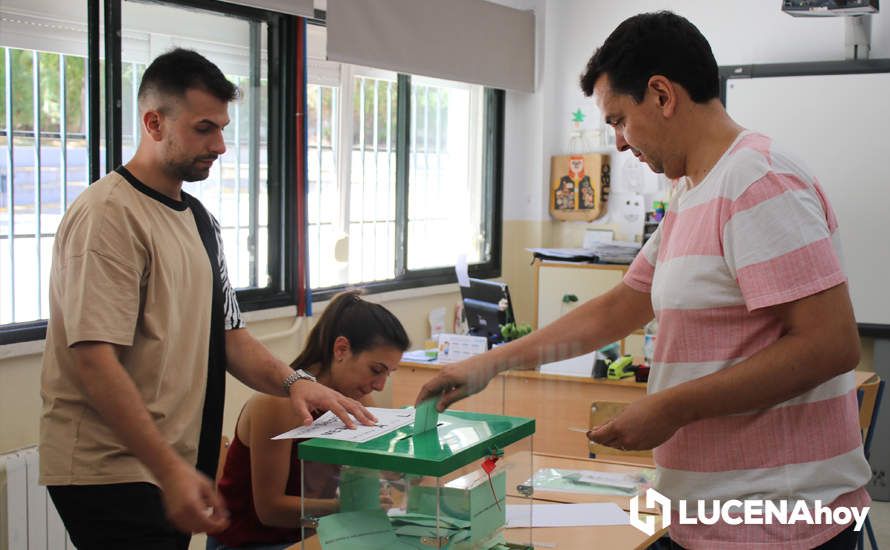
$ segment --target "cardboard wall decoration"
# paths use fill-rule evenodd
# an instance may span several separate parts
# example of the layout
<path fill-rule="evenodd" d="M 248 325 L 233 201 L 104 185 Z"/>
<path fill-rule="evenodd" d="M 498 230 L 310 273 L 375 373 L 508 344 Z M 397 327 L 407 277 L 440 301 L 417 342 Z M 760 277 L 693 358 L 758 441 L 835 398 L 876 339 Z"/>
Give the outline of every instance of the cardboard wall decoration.
<path fill-rule="evenodd" d="M 604 211 L 603 198 L 603 188 L 608 189 L 610 175 L 608 155 L 591 153 L 559 156 L 551 157 L 551 179 L 549 189 L 550 216 L 560 220 L 591 221 L 601 216 Z"/>

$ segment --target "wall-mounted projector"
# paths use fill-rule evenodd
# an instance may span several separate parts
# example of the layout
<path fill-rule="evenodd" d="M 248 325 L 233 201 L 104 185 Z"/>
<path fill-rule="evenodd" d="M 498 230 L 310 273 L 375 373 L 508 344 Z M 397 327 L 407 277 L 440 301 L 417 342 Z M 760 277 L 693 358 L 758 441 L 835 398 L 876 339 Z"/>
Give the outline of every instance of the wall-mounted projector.
<path fill-rule="evenodd" d="M 782 0 L 782 10 L 790 15 L 798 17 L 824 17 L 865 15 L 879 13 L 879 0 Z"/>

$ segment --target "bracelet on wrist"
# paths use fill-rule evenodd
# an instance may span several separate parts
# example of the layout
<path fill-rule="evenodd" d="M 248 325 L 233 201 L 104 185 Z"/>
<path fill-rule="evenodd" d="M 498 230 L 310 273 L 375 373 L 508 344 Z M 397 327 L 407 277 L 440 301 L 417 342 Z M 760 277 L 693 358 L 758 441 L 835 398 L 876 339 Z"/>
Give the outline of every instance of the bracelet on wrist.
<path fill-rule="evenodd" d="M 317 382 L 317 378 L 302 369 L 297 369 L 292 373 L 288 376 L 287 376 L 283 382 L 283 387 L 286 394 L 290 394 L 290 389 L 293 384 L 299 380 L 308 380 L 313 382 Z"/>

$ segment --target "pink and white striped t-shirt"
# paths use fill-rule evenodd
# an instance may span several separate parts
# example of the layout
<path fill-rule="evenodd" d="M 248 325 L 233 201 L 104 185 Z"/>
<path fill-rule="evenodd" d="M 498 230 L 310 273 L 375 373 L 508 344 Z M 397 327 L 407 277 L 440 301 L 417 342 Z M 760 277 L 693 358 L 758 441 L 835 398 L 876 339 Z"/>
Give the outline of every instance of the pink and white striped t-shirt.
<path fill-rule="evenodd" d="M 661 224 L 631 266 L 624 280 L 629 287 L 650 293 L 659 328 L 648 386 L 650 394 L 715 372 L 742 361 L 781 337 L 780 321 L 763 308 L 809 296 L 847 281 L 841 266 L 836 218 L 816 179 L 763 135 L 747 131 L 741 133 L 699 185 L 678 192 Z M 872 474 L 863 454 L 853 372 L 838 376 L 802 395 L 765 410 L 697 421 L 682 428 L 654 451 L 658 472 L 656 489 L 673 500 L 756 499 L 821 501 L 823 505 L 862 506 L 870 501 L 863 487 Z M 825 542 L 848 526 L 840 525 L 677 525 L 675 516 L 670 537 L 685 547 L 809 548 Z"/>

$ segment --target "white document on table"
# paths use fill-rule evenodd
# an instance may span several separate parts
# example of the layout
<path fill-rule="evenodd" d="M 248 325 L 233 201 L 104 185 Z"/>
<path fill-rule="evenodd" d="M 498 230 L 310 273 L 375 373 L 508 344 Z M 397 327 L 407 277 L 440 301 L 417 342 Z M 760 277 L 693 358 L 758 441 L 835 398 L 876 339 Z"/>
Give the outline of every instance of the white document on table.
<path fill-rule="evenodd" d="M 353 418 L 356 428 L 350 429 L 335 415 L 329 411 L 321 416 L 308 426 L 301 426 L 271 438 L 275 440 L 293 439 L 325 438 L 360 443 L 365 442 L 413 423 L 415 416 L 415 409 L 397 409 L 368 407 L 368 410 L 379 420 L 375 426 L 366 426 L 361 424 Z"/>
<path fill-rule="evenodd" d="M 506 528 L 527 528 L 592 526 L 623 525 L 629 525 L 629 515 L 614 503 L 581 503 L 579 504 L 506 504 Z"/>

